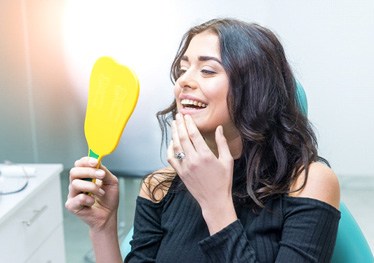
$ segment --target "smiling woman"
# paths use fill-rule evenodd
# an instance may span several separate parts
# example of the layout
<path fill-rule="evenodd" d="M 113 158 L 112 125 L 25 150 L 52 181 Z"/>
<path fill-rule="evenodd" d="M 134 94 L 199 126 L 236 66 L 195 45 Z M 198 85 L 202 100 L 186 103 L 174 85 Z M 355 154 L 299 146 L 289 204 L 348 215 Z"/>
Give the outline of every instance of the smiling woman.
<path fill-rule="evenodd" d="M 131 252 L 125 257 L 125 262 L 159 261 L 164 262 L 273 262 L 328 262 L 332 255 L 339 219 L 339 185 L 335 174 L 328 166 L 321 163 L 317 151 L 315 134 L 308 120 L 297 104 L 295 78 L 285 56 L 282 45 L 272 31 L 257 24 L 229 18 L 225 19 L 213 19 L 191 28 L 183 37 L 171 68 L 172 81 L 174 85 L 174 99 L 168 107 L 157 114 L 165 136 L 171 124 L 171 139 L 167 152 L 169 165 L 152 173 L 144 179 L 136 205 Z M 121 262 L 117 233 L 118 184 L 114 175 L 104 166 L 97 168 L 95 160 L 84 157 L 75 163 L 75 167 L 70 171 L 70 191 L 66 204 L 66 208 L 88 224 L 97 262 Z M 102 185 L 97 185 L 81 180 L 88 177 L 101 179 Z M 97 189 L 92 196 L 81 194 L 93 188 Z"/>

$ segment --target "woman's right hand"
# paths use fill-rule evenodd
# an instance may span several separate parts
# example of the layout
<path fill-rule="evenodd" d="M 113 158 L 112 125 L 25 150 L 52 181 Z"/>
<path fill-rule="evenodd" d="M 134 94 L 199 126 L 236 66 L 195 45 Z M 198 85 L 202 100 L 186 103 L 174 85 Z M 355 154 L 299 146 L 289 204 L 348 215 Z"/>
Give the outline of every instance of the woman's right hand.
<path fill-rule="evenodd" d="M 70 177 L 69 192 L 65 206 L 67 210 L 74 214 L 86 223 L 87 223 L 92 231 L 100 231 L 107 228 L 110 229 L 117 228 L 117 214 L 119 199 L 119 195 L 118 178 L 113 175 L 105 166 L 101 165 L 97 168 L 98 162 L 96 159 L 88 157 L 83 157 L 75 162 L 74 166 L 70 171 Z M 84 180 L 85 178 L 96 179 L 96 182 Z"/>

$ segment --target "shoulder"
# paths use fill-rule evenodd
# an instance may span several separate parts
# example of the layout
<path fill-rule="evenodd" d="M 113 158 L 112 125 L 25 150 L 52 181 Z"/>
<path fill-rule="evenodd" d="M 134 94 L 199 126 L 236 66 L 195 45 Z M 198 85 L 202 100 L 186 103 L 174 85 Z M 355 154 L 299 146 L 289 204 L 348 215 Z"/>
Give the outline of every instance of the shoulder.
<path fill-rule="evenodd" d="M 340 196 L 340 188 L 338 179 L 336 175 L 331 168 L 320 162 L 314 162 L 309 165 L 308 176 L 306 182 L 305 181 L 306 175 L 305 171 L 302 172 L 296 181 L 292 184 L 290 188 L 291 192 L 289 195 L 295 197 L 305 197 L 315 199 L 329 204 L 339 210 Z M 300 189 L 304 182 L 305 182 L 304 188 Z"/>
<path fill-rule="evenodd" d="M 171 167 L 166 167 L 152 173 L 145 178 L 142 183 L 140 191 L 139 196 L 152 201 L 156 203 L 161 201 L 167 194 L 172 182 L 176 175 L 175 170 Z"/>

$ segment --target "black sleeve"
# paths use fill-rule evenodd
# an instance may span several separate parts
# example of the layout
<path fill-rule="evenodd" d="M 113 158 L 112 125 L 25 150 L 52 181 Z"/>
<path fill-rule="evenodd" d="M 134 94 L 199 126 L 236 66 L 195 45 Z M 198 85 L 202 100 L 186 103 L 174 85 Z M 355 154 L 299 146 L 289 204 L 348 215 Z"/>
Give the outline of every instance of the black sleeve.
<path fill-rule="evenodd" d="M 200 247 L 210 262 L 257 262 L 255 252 L 249 243 L 242 225 L 240 221 L 237 220 L 228 226 L 220 231 L 209 237 L 199 242 Z"/>
<path fill-rule="evenodd" d="M 156 262 L 156 258 L 159 246 L 162 239 L 163 235 L 160 224 L 160 220 L 162 211 L 162 205 L 165 198 L 159 203 L 154 203 L 144 198 L 138 196 L 136 203 L 135 215 L 134 220 L 134 232 L 132 240 L 130 243 L 131 247 L 131 251 L 125 258 L 124 262 Z"/>
<path fill-rule="evenodd" d="M 291 198 L 296 199 L 289 202 L 285 201 L 284 216 L 284 222 L 278 253 L 276 258 L 276 262 L 285 262 L 289 263 L 296 262 L 330 262 L 332 255 L 337 233 L 338 224 L 340 217 L 339 211 L 329 205 L 316 200 L 304 198 Z M 257 257 L 255 252 L 247 238 L 244 228 L 239 219 L 217 233 L 199 242 L 200 247 L 210 262 L 257 262 Z M 266 251 L 256 252 L 258 253 L 268 253 Z M 270 252 L 272 247 L 267 248 Z M 270 219 L 264 218 L 265 221 Z"/>
<path fill-rule="evenodd" d="M 330 262 L 335 244 L 340 216 L 340 212 L 333 207 L 327 204 L 317 200 L 308 198 L 294 198 L 288 197 L 288 199 L 293 199 L 292 202 L 286 202 L 287 206 L 284 210 L 285 212 L 285 219 L 282 234 L 282 238 L 280 242 L 280 249 L 278 253 L 276 262 L 325 262 Z"/>

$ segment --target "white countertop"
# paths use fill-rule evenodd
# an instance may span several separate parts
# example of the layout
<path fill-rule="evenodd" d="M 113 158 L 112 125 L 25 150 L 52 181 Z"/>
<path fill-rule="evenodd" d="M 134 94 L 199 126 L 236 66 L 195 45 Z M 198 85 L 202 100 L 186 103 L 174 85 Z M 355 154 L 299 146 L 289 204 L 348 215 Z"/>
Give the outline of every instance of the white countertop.
<path fill-rule="evenodd" d="M 0 224 L 10 216 L 12 215 L 12 211 L 15 211 L 17 207 L 23 205 L 23 203 L 27 201 L 27 199 L 37 194 L 37 191 L 34 191 L 34 189 L 48 183 L 54 176 L 59 176 L 63 168 L 63 164 L 16 164 L 16 166 L 23 166 L 29 174 L 29 179 L 28 184 L 26 188 L 20 192 L 12 194 L 6 195 L 0 195 Z M 13 175 L 8 175 L 3 171 L 9 171 L 7 167 L 3 167 L 9 165 L 0 164 L 0 171 L 4 172 L 0 176 L 11 176 Z M 4 179 L 6 180 L 2 180 L 2 183 L 8 183 L 12 180 Z M 14 176 L 18 176 L 15 173 Z"/>

